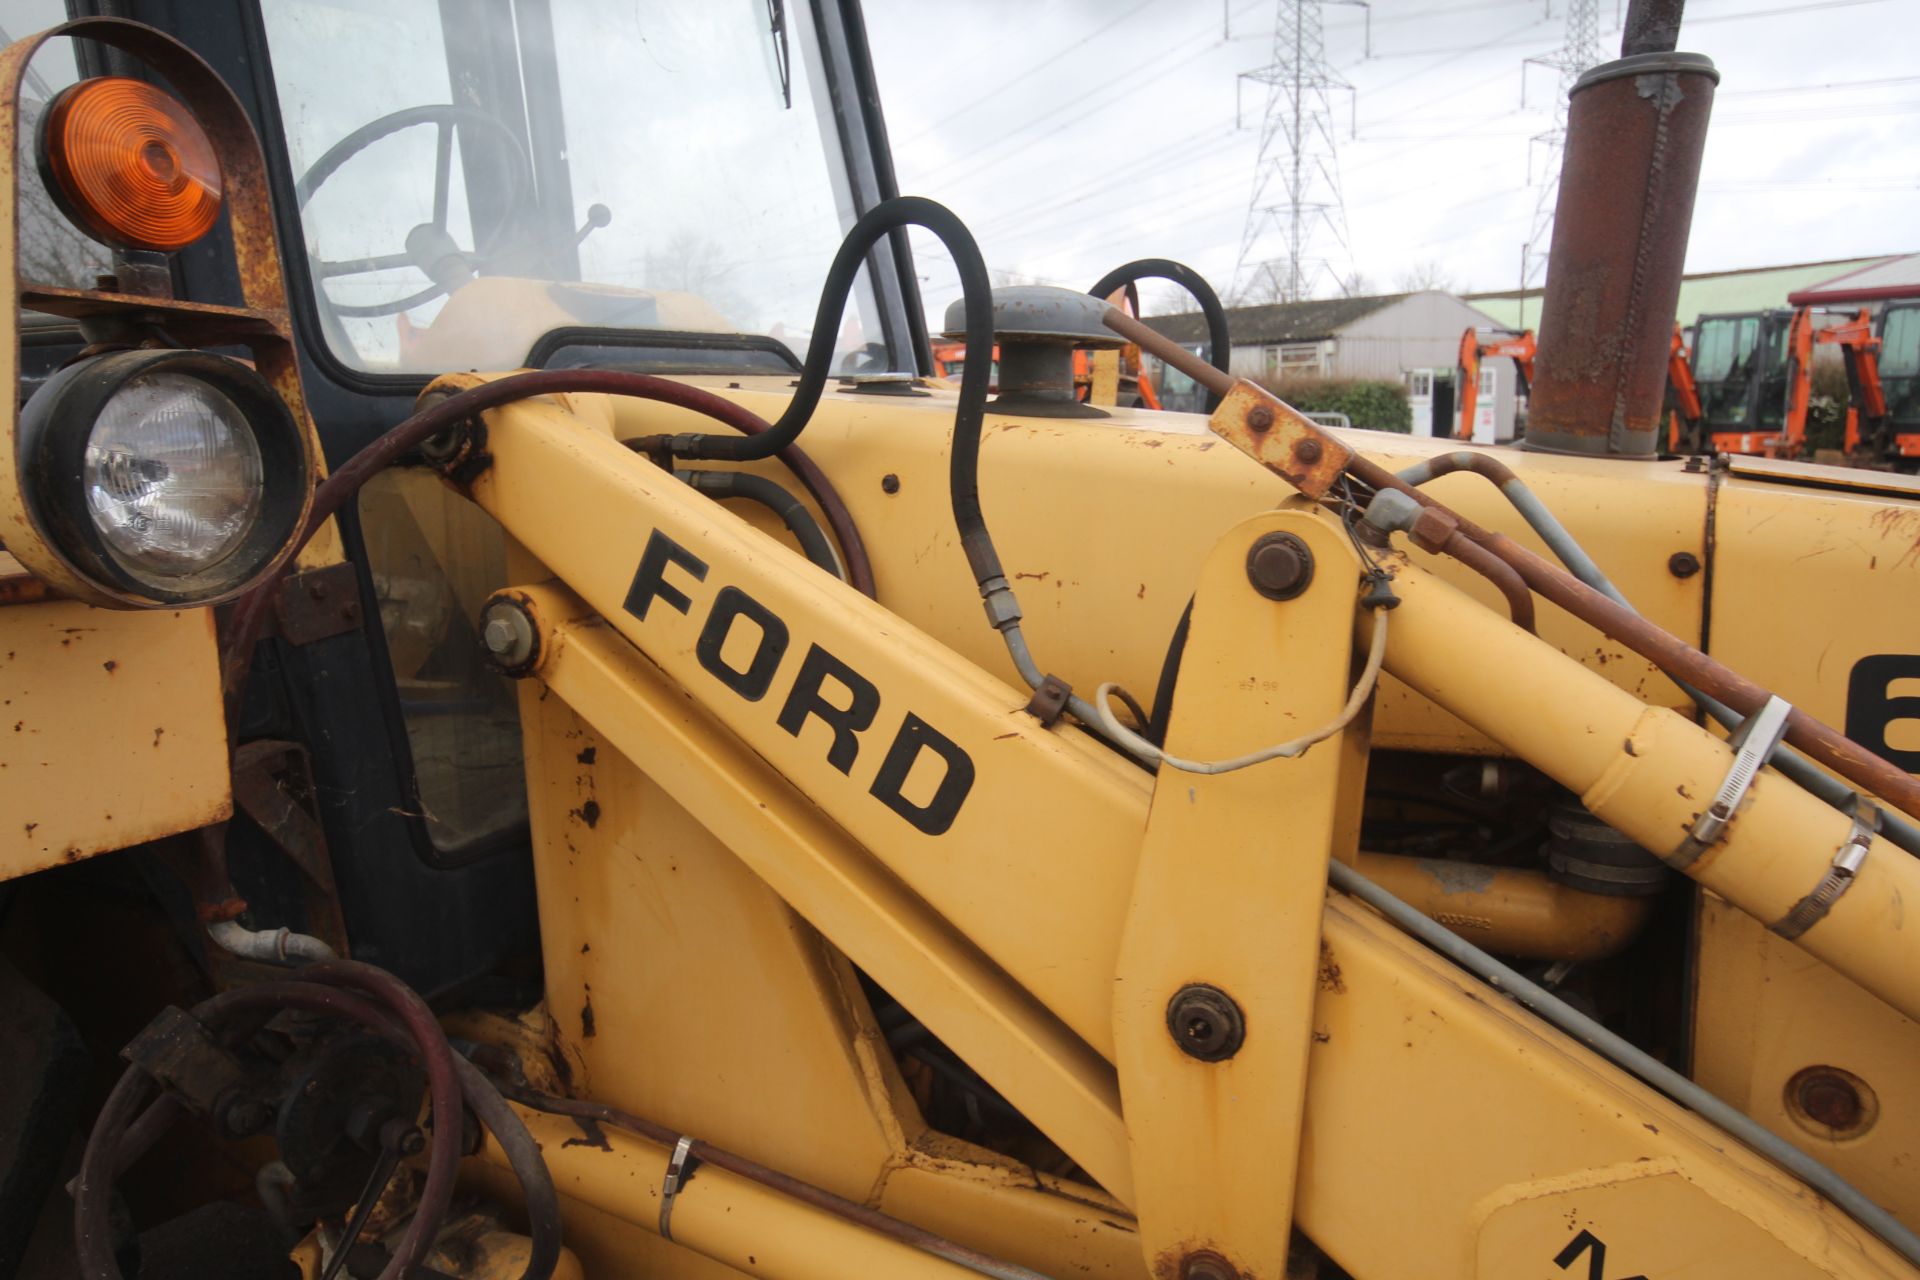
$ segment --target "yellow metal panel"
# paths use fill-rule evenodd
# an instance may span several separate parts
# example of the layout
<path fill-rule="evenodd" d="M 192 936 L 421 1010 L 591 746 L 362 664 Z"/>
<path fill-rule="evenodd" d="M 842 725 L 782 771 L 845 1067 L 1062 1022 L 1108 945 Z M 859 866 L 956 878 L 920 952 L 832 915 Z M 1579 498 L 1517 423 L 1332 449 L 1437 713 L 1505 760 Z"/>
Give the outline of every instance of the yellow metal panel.
<path fill-rule="evenodd" d="M 1823 1275 L 1823 1271 L 1770 1237 L 1755 1232 L 1753 1222 L 1718 1201 L 1675 1171 L 1670 1161 L 1646 1161 L 1563 1179 L 1550 1179 L 1514 1192 L 1488 1214 L 1477 1239 L 1479 1280 L 1511 1280 L 1514 1276 L 1548 1275 L 1547 1263 L 1573 1276 L 1627 1276 L 1786 1280 Z M 1609 1223 L 1635 1223 L 1631 1238 L 1622 1238 Z"/>
<path fill-rule="evenodd" d="M 536 557 L 684 688 L 697 691 L 718 718 L 860 843 L 884 852 L 889 867 L 1002 966 L 1022 973 L 1036 995 L 1096 1050 L 1111 1047 L 1110 984 L 1131 867 L 1092 867 L 1098 851 L 1136 847 L 1146 779 L 1076 729 L 1048 730 L 1024 710 L 1028 695 L 1004 685 L 839 581 L 796 565 L 790 552 L 721 512 L 664 471 L 549 406 L 528 403 L 488 415 L 493 466 L 473 484 L 473 495 Z M 700 638 L 723 599 L 742 609 L 742 594 L 776 620 L 781 638 L 767 684 L 752 698 L 731 692 L 700 655 Z M 836 733 L 824 717 L 808 712 L 786 725 L 806 664 L 817 661 L 819 695 L 845 711 L 854 695 L 841 668 L 851 663 L 876 696 L 864 732 Z M 971 779 L 953 810 L 918 827 L 904 810 L 932 806 L 955 779 Z M 776 633 L 735 612 L 724 639 L 752 647 Z M 944 740 L 969 762 L 965 771 L 930 746 Z M 627 603 L 646 563 L 655 565 L 635 606 Z M 646 512 L 644 523 L 614 520 L 609 512 Z M 1054 804 L 1028 804 L 1028 794 L 1060 793 Z M 748 656 L 721 647 L 723 661 L 744 665 Z M 889 774 L 888 761 L 913 763 L 904 777 Z M 1055 850 L 1059 856 L 1033 858 L 1032 848 Z"/>
<path fill-rule="evenodd" d="M 1134 1157 L 1135 1200 L 1146 1254 L 1159 1274 L 1181 1274 L 1183 1259 L 1204 1251 L 1225 1260 L 1233 1275 L 1275 1279 L 1285 1274 L 1320 940 L 1319 926 L 1344 761 L 1333 740 L 1292 759 L 1277 759 L 1231 773 L 1204 776 L 1160 767 L 1116 977 L 1114 1009 L 1116 1057 Z M 1346 701 L 1359 567 L 1344 531 L 1307 508 L 1247 520 L 1224 537 L 1200 576 L 1167 747 L 1186 759 L 1224 759 L 1293 738 L 1333 719 Z M 1245 1043 L 1225 1061 L 1203 1062 L 1183 1051 L 1170 1024 L 1169 1001 L 1193 982 L 1222 991 L 1245 1019 Z M 1282 532 L 1299 539 L 1311 554 L 1312 578 L 1303 595 L 1283 603 L 1261 597 L 1248 581 L 1248 552 L 1262 536 Z"/>
<path fill-rule="evenodd" d="M 640 766 L 787 901 L 867 971 L 883 976 L 889 990 L 1122 1202 L 1131 1190 L 1117 1085 L 1107 1064 L 950 925 L 815 810 L 787 782 L 663 678 L 661 671 L 606 625 L 595 622 L 542 631 L 556 642 L 539 678 L 568 703 L 589 710 L 595 728 L 612 747 Z M 557 588 L 529 591 L 541 619 L 579 617 L 586 607 Z M 627 900 L 611 927 L 634 929 Z"/>
<path fill-rule="evenodd" d="M 1002 1167 L 981 1162 L 979 1153 L 969 1161 L 929 1154 L 927 1149 L 942 1139 L 931 1134 L 906 1162 L 889 1175 L 880 1208 L 925 1228 L 1053 1277 L 1105 1277 L 1146 1280 L 1138 1230 L 1125 1209 L 1088 1188 L 1073 1188 L 1006 1161 Z"/>
<path fill-rule="evenodd" d="M 0 813 L 0 880 L 221 821 L 232 813 L 226 739 L 211 610 L 121 611 L 57 601 L 0 608 Z"/>
<path fill-rule="evenodd" d="M 1083 689 L 1112 679 L 1145 697 L 1154 688 L 1164 647 L 1210 548 L 1233 525 L 1292 496 L 1292 490 L 1214 436 L 1199 415 L 1115 409 L 1106 421 L 988 417 L 981 453 L 981 492 L 987 518 L 1027 616 L 1024 627 L 1041 664 Z M 868 541 L 880 597 L 888 608 L 1009 683 L 1018 680 L 995 635 L 984 625 L 952 521 L 946 492 L 953 399 L 939 388 L 929 399 L 906 402 L 828 392 L 805 433 L 804 448 L 833 478 Z M 1700 638 L 1704 574 L 1676 578 L 1668 562 L 1677 551 L 1705 557 L 1706 477 L 1670 464 L 1575 458 L 1497 447 L 1489 449 L 1533 487 L 1641 612 L 1686 639 Z M 1372 733 L 1378 747 L 1501 754 L 1485 737 L 1389 678 L 1383 682 Z M 1624 689 L 1678 707 L 1687 703 L 1649 664 L 1555 608 L 1541 609 L 1542 636 Z M 1433 481 L 1431 491 L 1458 511 L 1544 555 L 1545 547 L 1492 485 L 1476 475 L 1456 474 Z M 1459 443 L 1356 430 L 1330 433 L 1370 458 L 1398 469 L 1457 447 Z M 697 415 L 646 402 L 613 400 L 614 429 L 621 438 L 712 427 Z M 687 379 L 772 418 L 792 394 L 785 379 Z M 1416 561 L 1490 607 L 1504 607 L 1491 585 L 1452 561 L 1416 553 Z"/>
<path fill-rule="evenodd" d="M 1896 715 L 1886 722 L 1884 702 L 1920 693 L 1920 505 L 1895 503 L 1869 493 L 1822 489 L 1735 477 L 1723 481 L 1717 499 L 1718 546 L 1714 559 L 1711 650 L 1715 657 L 1875 751 L 1882 748 L 1867 726 L 1883 723 L 1884 746 L 1914 755 L 1902 764 L 1911 770 L 1920 759 L 1920 719 Z"/>
<path fill-rule="evenodd" d="M 1920 1026 L 1713 894 L 1700 895 L 1693 1075 L 1702 1085 L 1840 1173 L 1872 1199 L 1912 1225 L 1920 1219 L 1920 1070 Z M 1789 1084 L 1799 1072 L 1816 1067 L 1837 1068 L 1865 1082 L 1877 1102 L 1877 1118 L 1857 1133 L 1836 1134 L 1796 1119 L 1788 1101 Z"/>
<path fill-rule="evenodd" d="M 1610 1180 L 1626 1165 L 1649 1163 L 1676 1173 L 1733 1213 L 1741 1244 L 1727 1253 L 1732 1262 L 1766 1256 L 1768 1239 L 1812 1263 L 1816 1274 L 1860 1277 L 1913 1276 L 1913 1269 L 1835 1208 L 1692 1114 L 1640 1085 L 1336 893 L 1329 896 L 1296 1212 L 1299 1225 L 1348 1272 L 1365 1280 L 1431 1280 L 1479 1276 L 1481 1220 L 1501 1205 L 1555 1189 Z M 1675 1220 L 1625 1201 L 1579 1200 L 1576 1214 L 1546 1215 L 1559 1234 L 1539 1230 L 1527 1266 L 1506 1276 L 1586 1278 L 1587 1259 L 1564 1271 L 1552 1261 L 1580 1230 L 1589 1230 L 1610 1246 L 1606 1280 L 1633 1276 L 1636 1258 L 1666 1258 Z M 1777 1273 L 1728 1265 L 1646 1274 L 1744 1280 Z"/>
<path fill-rule="evenodd" d="M 850 1046 L 872 1027 L 856 1025 L 849 970 L 765 885 L 679 805 L 544 688 L 530 681 L 521 692 L 547 1001 L 582 1095 L 679 1127 L 859 1201 L 867 1198 L 900 1141 L 899 1123 L 880 1082 L 869 1083 Z M 690 1069 L 694 1062 L 726 1063 L 724 1070 Z M 903 1120 L 918 1129 L 910 1107 Z"/>

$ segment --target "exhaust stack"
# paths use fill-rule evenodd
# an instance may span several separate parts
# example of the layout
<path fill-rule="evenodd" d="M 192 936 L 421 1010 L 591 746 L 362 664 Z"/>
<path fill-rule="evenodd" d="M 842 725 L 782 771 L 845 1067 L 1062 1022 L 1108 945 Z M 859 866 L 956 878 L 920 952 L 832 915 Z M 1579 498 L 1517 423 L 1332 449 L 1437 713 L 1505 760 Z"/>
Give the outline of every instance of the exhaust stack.
<path fill-rule="evenodd" d="M 1547 274 L 1526 448 L 1552 452 L 1638 458 L 1656 456 L 1670 342 L 1712 98 L 1719 76 L 1710 58 L 1675 51 L 1684 0 L 1632 0 L 1627 15 L 1620 59 L 1593 67 L 1573 85 Z"/>

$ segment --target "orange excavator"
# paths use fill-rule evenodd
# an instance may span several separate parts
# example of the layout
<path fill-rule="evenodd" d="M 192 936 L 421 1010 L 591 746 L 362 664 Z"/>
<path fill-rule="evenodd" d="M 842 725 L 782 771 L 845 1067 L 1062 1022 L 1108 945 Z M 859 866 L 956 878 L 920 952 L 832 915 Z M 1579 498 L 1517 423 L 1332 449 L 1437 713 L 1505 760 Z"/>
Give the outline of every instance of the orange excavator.
<path fill-rule="evenodd" d="M 1698 453 L 1703 412 L 1698 388 L 1693 375 L 1690 356 L 1683 327 L 1676 321 L 1672 335 L 1669 356 L 1667 405 L 1669 420 L 1669 451 L 1676 453 Z"/>
<path fill-rule="evenodd" d="M 1920 299 L 1886 301 L 1880 314 L 1876 330 L 1881 346 L 1875 357 L 1877 378 L 1885 414 L 1879 424 L 1868 423 L 1861 449 L 1906 471 L 1920 464 Z"/>
<path fill-rule="evenodd" d="M 1476 431 L 1476 414 L 1482 361 L 1487 358 L 1512 358 L 1517 371 L 1519 395 L 1528 396 L 1533 373 L 1536 345 L 1533 331 L 1501 331 L 1494 336 L 1483 338 L 1479 329 L 1467 328 L 1462 335 L 1458 359 L 1459 410 L 1457 436 L 1493 443 L 1493 435 L 1490 429 L 1483 439 Z"/>
<path fill-rule="evenodd" d="M 1818 318 L 1835 313 L 1816 307 L 1701 316 L 1689 351 L 1677 327 L 1668 369 L 1672 408 L 1670 440 L 1676 452 L 1745 454 L 1792 458 L 1805 454 L 1815 347 L 1838 346 L 1846 366 L 1849 392 L 1844 448 L 1851 459 L 1872 464 L 1898 452 L 1887 430 L 1889 412 L 1878 359 L 1882 343 L 1867 307 L 1822 328 Z"/>

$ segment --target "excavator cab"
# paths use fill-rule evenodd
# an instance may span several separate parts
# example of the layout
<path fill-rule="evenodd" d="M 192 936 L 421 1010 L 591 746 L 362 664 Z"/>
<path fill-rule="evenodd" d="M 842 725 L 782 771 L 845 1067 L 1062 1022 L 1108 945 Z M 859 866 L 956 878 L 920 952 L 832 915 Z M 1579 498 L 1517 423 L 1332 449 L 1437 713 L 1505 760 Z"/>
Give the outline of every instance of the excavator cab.
<path fill-rule="evenodd" d="M 1702 430 L 1714 452 L 1762 454 L 1775 447 L 1786 425 L 1789 386 L 1792 380 L 1789 339 L 1795 313 L 1788 308 L 1767 311 L 1702 315 L 1695 326 L 1691 363 L 1702 412 Z"/>
<path fill-rule="evenodd" d="M 1875 327 L 1881 344 L 1878 356 L 1879 376 L 1887 411 L 1883 453 L 1904 469 L 1912 468 L 1920 458 L 1920 301 L 1898 300 L 1884 304 Z"/>

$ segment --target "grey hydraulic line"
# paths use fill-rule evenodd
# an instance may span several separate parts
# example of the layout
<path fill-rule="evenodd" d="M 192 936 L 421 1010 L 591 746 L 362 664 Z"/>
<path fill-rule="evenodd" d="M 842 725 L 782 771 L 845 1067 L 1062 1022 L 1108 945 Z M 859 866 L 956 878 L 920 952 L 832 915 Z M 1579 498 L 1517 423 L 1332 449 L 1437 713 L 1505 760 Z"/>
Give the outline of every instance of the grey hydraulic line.
<path fill-rule="evenodd" d="M 1335 861 L 1329 864 L 1329 880 L 1338 888 L 1369 905 L 1402 930 L 1515 1000 L 1515 1002 L 1769 1159 L 1835 1204 L 1913 1263 L 1920 1266 L 1920 1237 L 1829 1167 L 1762 1127 L 1759 1123 L 1595 1021 L 1343 863 Z"/>

